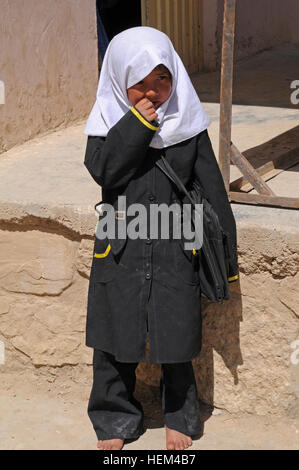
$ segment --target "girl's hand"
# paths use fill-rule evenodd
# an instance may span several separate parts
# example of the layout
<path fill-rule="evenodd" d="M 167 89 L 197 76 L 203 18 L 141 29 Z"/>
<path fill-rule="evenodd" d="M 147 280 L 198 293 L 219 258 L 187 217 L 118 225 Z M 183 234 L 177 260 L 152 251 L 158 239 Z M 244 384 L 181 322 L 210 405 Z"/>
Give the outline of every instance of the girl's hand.
<path fill-rule="evenodd" d="M 155 120 L 158 116 L 159 115 L 155 112 L 155 108 L 153 104 L 149 99 L 145 98 L 144 98 L 139 101 L 139 102 L 135 104 L 135 108 L 150 122 Z"/>

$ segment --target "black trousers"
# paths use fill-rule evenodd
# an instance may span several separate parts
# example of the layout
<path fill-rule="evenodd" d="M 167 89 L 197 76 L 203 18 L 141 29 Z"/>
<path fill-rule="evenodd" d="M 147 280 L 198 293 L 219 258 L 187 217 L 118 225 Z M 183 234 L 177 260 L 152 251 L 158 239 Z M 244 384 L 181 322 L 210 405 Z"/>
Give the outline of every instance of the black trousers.
<path fill-rule="evenodd" d="M 126 439 L 137 438 L 145 432 L 143 419 L 144 415 L 143 408 L 140 402 L 135 399 L 134 394 L 136 379 L 135 373 L 138 363 L 124 363 L 116 361 L 112 354 L 94 348 L 93 361 L 93 384 L 88 405 L 88 415 L 92 423 L 98 439 L 103 440 L 118 438 Z M 199 434 L 201 426 L 197 389 L 192 363 L 192 361 L 183 363 L 161 364 L 161 370 L 160 389 L 165 426 L 190 436 Z"/>

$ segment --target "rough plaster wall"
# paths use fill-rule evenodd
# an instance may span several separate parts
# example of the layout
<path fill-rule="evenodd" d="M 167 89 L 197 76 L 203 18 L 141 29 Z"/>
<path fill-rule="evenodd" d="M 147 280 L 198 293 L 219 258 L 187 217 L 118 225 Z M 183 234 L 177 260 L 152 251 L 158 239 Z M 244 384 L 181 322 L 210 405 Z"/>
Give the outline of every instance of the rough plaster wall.
<path fill-rule="evenodd" d="M 236 3 L 236 19 L 235 32 L 234 59 L 239 60 L 253 55 L 260 51 L 267 49 L 286 42 L 295 43 L 299 43 L 299 30 L 298 26 L 299 8 L 299 2 L 296 0 L 267 0 L 238 0 Z M 204 54 L 204 70 L 215 70 L 220 68 L 221 62 L 222 33 L 224 0 L 202 0 L 203 4 L 203 28 L 204 42 L 203 46 Z"/>
<path fill-rule="evenodd" d="M 242 2 L 237 2 L 236 43 L 236 47 L 235 51 L 237 60 L 254 54 L 259 51 L 287 42 L 295 43 L 299 41 L 299 33 L 298 22 L 294 19 L 299 17 L 299 5 L 298 0 L 242 0 Z"/>
<path fill-rule="evenodd" d="M 5 85 L 5 104 L 0 105 L 0 153 L 39 134 L 60 127 L 65 127 L 76 121 L 86 118 L 94 102 L 98 76 L 97 39 L 95 0 L 6 0 L 0 0 L 1 16 L 0 42 L 1 44 L 0 79 Z"/>
<path fill-rule="evenodd" d="M 233 413 L 245 412 L 263 415 L 270 414 L 299 416 L 299 365 L 291 362 L 291 343 L 299 338 L 298 283 L 298 268 L 299 250 L 297 229 L 276 230 L 261 228 L 257 225 L 250 226 L 246 222 L 238 225 L 238 243 L 240 274 L 240 282 L 234 283 L 231 289 L 231 300 L 220 306 L 203 300 L 203 346 L 200 356 L 194 360 L 194 367 L 200 398 L 205 402 Z M 0 338 L 5 344 L 6 360 L 0 371 L 17 373 L 21 370 L 33 370 L 37 373 L 63 377 L 67 370 L 73 376 L 89 377 L 92 360 L 92 349 L 85 346 L 85 325 L 88 279 L 92 259 L 93 237 L 84 238 L 76 231 L 45 219 L 31 219 L 28 215 L 17 221 L 15 217 L 7 226 L 1 221 L 0 240 Z M 138 368 L 138 380 L 147 385 L 159 386 L 160 364 L 141 363 Z M 67 373 L 64 380 L 68 381 Z"/>

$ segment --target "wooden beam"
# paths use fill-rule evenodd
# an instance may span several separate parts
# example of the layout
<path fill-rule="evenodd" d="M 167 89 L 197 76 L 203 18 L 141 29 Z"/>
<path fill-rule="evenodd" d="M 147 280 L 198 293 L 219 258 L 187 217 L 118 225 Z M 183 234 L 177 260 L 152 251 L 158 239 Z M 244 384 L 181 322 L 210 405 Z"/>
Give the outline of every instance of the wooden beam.
<path fill-rule="evenodd" d="M 256 172 L 262 177 L 264 181 L 267 181 L 278 175 L 278 174 L 291 167 L 299 163 L 299 146 L 282 155 L 280 155 L 274 159 L 255 169 Z M 253 189 L 253 186 L 247 180 L 244 176 L 238 178 L 230 183 L 230 191 L 236 191 L 240 190 L 244 192 L 247 192 Z"/>
<path fill-rule="evenodd" d="M 263 205 L 272 206 L 295 209 L 299 210 L 299 198 L 283 197 L 258 194 L 251 194 L 239 192 L 229 191 L 229 200 L 233 202 L 244 203 L 248 204 Z"/>
<path fill-rule="evenodd" d="M 234 164 L 238 167 L 241 172 L 245 177 L 252 185 L 258 193 L 262 194 L 275 196 L 275 194 L 269 187 L 245 157 L 237 148 L 232 142 L 230 147 L 231 153 L 231 159 Z"/>

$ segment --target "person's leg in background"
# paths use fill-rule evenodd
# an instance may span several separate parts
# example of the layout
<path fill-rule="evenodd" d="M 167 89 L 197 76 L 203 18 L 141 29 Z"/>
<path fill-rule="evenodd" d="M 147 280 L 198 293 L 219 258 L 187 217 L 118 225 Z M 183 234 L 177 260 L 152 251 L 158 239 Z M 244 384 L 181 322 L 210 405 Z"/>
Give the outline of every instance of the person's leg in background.
<path fill-rule="evenodd" d="M 143 419 L 144 415 L 142 405 L 137 401 L 133 395 L 136 383 L 136 377 L 135 373 L 138 363 L 124 363 L 116 361 L 113 355 L 94 348 L 93 361 L 93 384 L 88 405 L 88 415 L 92 423 L 99 441 L 105 440 L 110 445 L 107 440 L 118 439 L 128 439 L 137 438 L 144 433 Z M 106 448 L 113 449 L 113 447 L 107 447 Z"/>
<path fill-rule="evenodd" d="M 183 449 L 188 447 L 193 443 L 190 437 L 200 433 L 202 428 L 202 423 L 200 417 L 200 411 L 197 393 L 197 387 L 192 362 L 190 361 L 184 363 L 162 364 L 161 369 L 160 391 L 164 416 L 164 421 L 167 433 L 166 438 L 168 449 Z M 168 430 L 177 431 L 188 437 L 185 437 L 177 433 Z"/>

